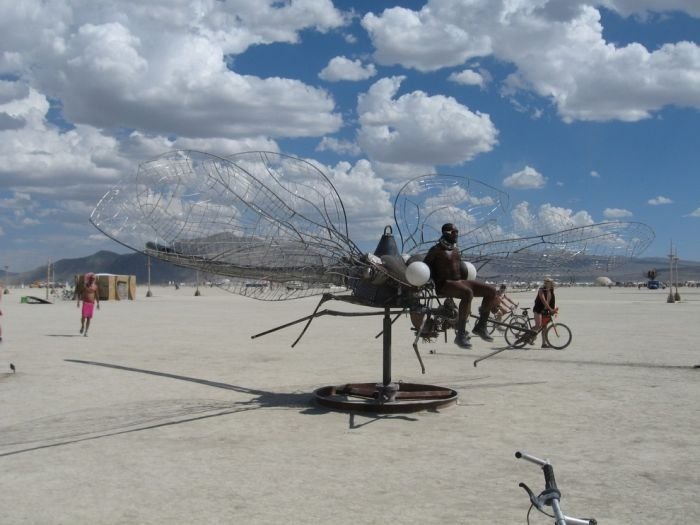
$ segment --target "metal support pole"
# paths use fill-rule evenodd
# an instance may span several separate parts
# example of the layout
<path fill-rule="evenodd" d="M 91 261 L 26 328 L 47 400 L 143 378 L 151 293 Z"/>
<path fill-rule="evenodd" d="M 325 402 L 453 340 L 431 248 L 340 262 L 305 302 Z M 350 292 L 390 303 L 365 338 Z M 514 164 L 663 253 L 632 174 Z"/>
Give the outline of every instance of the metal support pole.
<path fill-rule="evenodd" d="M 392 330 L 392 326 L 389 307 L 385 307 L 385 311 L 383 321 L 383 384 L 386 388 L 391 382 L 391 351 L 392 339 L 391 334 Z"/>
<path fill-rule="evenodd" d="M 147 269 L 148 287 L 146 295 L 146 297 L 150 297 L 152 296 L 151 287 L 151 263 L 150 256 L 147 256 Z"/>
<path fill-rule="evenodd" d="M 673 291 L 673 245 L 671 240 L 669 256 L 669 273 L 670 277 L 669 282 L 669 293 L 667 299 L 667 303 L 674 303 L 675 301 Z"/>
<path fill-rule="evenodd" d="M 679 274 L 678 269 L 679 259 L 677 253 L 677 246 L 676 249 L 674 256 L 675 268 L 675 293 L 674 297 L 675 301 L 680 301 L 681 298 L 679 293 L 678 290 Z"/>

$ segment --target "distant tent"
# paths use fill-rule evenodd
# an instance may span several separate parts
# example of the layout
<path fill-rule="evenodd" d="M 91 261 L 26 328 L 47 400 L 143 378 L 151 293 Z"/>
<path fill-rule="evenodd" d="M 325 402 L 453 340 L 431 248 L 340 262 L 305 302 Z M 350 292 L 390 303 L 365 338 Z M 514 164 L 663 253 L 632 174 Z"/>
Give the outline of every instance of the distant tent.
<path fill-rule="evenodd" d="M 136 298 L 136 275 L 120 275 L 101 273 L 95 275 L 98 288 L 98 295 L 100 300 L 132 300 Z M 76 289 L 78 295 L 82 290 L 84 286 L 84 275 L 75 275 Z"/>
<path fill-rule="evenodd" d="M 598 286 L 609 286 L 615 283 L 609 277 L 601 276 L 597 278 L 596 277 L 595 284 Z"/>

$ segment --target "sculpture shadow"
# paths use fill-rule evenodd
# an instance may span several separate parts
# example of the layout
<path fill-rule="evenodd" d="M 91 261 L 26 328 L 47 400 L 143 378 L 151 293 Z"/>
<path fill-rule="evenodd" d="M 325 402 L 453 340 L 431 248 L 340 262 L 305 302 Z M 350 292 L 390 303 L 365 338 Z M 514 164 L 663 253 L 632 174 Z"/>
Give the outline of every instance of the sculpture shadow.
<path fill-rule="evenodd" d="M 210 387 L 229 390 L 253 396 L 250 400 L 236 403 L 238 405 L 250 405 L 256 408 L 308 408 L 312 401 L 312 395 L 308 393 L 282 393 L 272 392 L 198 378 L 157 371 L 101 362 L 75 359 L 65 359 L 66 362 L 97 366 L 113 369 L 190 382 Z M 328 412 L 328 410 L 319 409 L 319 412 Z"/>
<path fill-rule="evenodd" d="M 74 359 L 66 359 L 67 362 L 97 366 L 184 381 L 195 383 L 215 388 L 225 389 L 252 396 L 249 400 L 235 403 L 238 408 L 236 412 L 244 410 L 254 410 L 268 408 L 278 408 L 301 409 L 300 413 L 306 415 L 317 415 L 340 412 L 349 414 L 349 429 L 356 429 L 376 421 L 388 419 L 399 419 L 409 421 L 417 421 L 417 418 L 398 414 L 373 414 L 364 412 L 358 413 L 351 411 L 335 410 L 319 406 L 314 403 L 314 397 L 312 393 L 304 392 L 285 393 L 273 392 L 203 379 L 169 373 L 94 361 Z M 358 416 L 367 421 L 363 423 L 355 423 Z M 227 415 L 233 412 L 229 411 L 221 415 Z"/>

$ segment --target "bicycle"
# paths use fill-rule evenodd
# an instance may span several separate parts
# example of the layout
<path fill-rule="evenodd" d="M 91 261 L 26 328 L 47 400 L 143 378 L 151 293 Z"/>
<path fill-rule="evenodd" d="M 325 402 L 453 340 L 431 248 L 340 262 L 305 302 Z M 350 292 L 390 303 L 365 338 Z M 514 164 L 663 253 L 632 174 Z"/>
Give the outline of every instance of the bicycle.
<path fill-rule="evenodd" d="M 572 333 L 570 328 L 563 323 L 552 321 L 555 314 L 545 315 L 542 316 L 542 325 L 539 329 L 535 329 L 534 322 L 534 318 L 530 318 L 526 313 L 525 321 L 515 321 L 509 324 L 504 334 L 507 343 L 510 347 L 517 348 L 522 348 L 529 343 L 531 344 L 541 332 L 543 332 L 545 345 L 550 348 L 560 350 L 565 348 L 572 342 Z M 525 314 L 528 309 L 524 307 L 523 311 Z"/>
<path fill-rule="evenodd" d="M 518 484 L 528 493 L 531 504 L 527 514 L 527 524 L 531 523 L 529 517 L 533 507 L 547 516 L 555 519 L 555 525 L 597 525 L 597 520 L 590 518 L 577 518 L 566 516 L 562 510 L 560 501 L 561 495 L 556 483 L 553 465 L 547 460 L 543 460 L 531 455 L 517 451 L 514 456 L 519 459 L 524 459 L 541 466 L 544 474 L 545 482 L 545 488 L 537 497 L 525 483 L 521 482 Z M 546 512 L 544 506 L 551 506 L 553 514 Z"/>
<path fill-rule="evenodd" d="M 519 305 L 509 308 L 507 313 L 500 319 L 496 318 L 495 314 L 491 314 L 487 322 L 487 332 L 491 335 L 497 330 L 504 333 L 507 329 L 507 325 L 514 322 L 525 322 L 527 318 L 527 310 L 530 308 L 521 308 L 521 313 L 517 313 L 516 311 Z"/>

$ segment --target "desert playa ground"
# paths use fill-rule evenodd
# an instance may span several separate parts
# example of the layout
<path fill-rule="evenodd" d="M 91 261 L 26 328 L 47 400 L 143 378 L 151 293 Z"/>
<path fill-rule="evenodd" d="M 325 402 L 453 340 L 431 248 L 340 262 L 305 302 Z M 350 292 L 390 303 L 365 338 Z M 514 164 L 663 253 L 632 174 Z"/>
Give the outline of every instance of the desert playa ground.
<path fill-rule="evenodd" d="M 20 304 L 29 290 L 12 289 L 2 300 L 3 341 L 0 345 L 0 524 L 366 524 L 409 523 L 462 524 L 525 523 L 529 501 L 517 482 L 524 481 L 538 493 L 543 487 L 540 468 L 513 457 L 518 449 L 553 461 L 567 514 L 595 518 L 602 524 L 700 523 L 700 367 L 700 289 L 681 289 L 681 302 L 667 304 L 667 292 L 628 288 L 559 288 L 560 320 L 572 327 L 574 342 L 566 350 L 507 350 L 473 367 L 473 361 L 504 345 L 501 337 L 489 344 L 478 340 L 469 352 L 442 341 L 420 346 L 427 371 L 421 376 L 407 317 L 397 321 L 393 333 L 393 379 L 445 386 L 459 391 L 459 404 L 436 411 L 388 415 L 356 414 L 314 407 L 312 392 L 320 386 L 382 380 L 381 317 L 317 318 L 296 348 L 289 348 L 301 329 L 299 325 L 251 340 L 251 335 L 311 313 L 318 298 L 266 304 L 206 287 L 198 297 L 192 288 L 152 288 L 153 298 L 140 286 L 137 300 L 103 302 L 87 338 L 79 335 L 79 312 L 74 302 L 60 301 L 50 305 Z M 513 295 L 523 304 L 531 303 L 533 292 Z M 552 522 L 539 514 L 531 516 L 531 524 Z M 344 310 L 361 307 L 330 303 L 328 307 Z"/>

